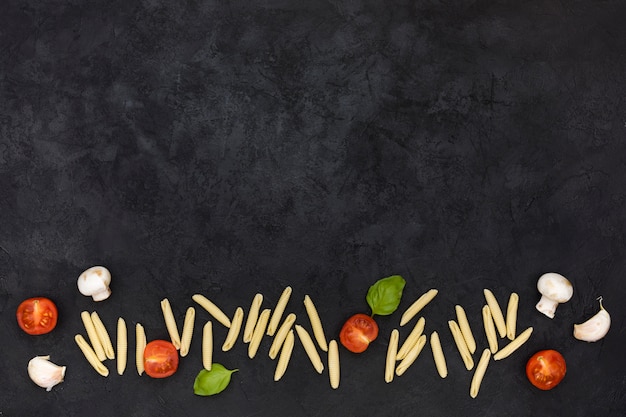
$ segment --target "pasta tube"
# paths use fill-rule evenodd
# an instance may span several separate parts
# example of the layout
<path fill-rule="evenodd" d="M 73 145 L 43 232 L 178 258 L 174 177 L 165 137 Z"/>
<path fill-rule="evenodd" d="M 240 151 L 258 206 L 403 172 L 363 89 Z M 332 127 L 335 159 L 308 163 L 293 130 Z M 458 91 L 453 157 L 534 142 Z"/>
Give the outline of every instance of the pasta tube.
<path fill-rule="evenodd" d="M 213 347 L 213 341 L 212 322 L 208 320 L 203 327 L 202 346 L 202 359 L 203 367 L 208 371 L 210 371 L 212 367 Z"/>
<path fill-rule="evenodd" d="M 230 320 L 223 311 L 207 298 L 200 294 L 196 294 L 192 296 L 192 299 L 202 307 L 212 316 L 218 321 L 226 327 L 229 328 L 231 324 Z"/>
<path fill-rule="evenodd" d="M 119 375 L 123 375 L 125 371 L 127 363 L 127 347 L 128 349 L 127 330 L 126 323 L 122 317 L 119 317 L 117 325 L 117 336 L 116 340 L 117 354 L 117 371 Z"/>
<path fill-rule="evenodd" d="M 509 344 L 503 348 L 493 356 L 494 360 L 500 360 L 509 356 L 520 347 L 529 339 L 531 334 L 532 334 L 533 328 L 529 327 L 521 333 L 513 340 Z"/>
<path fill-rule="evenodd" d="M 465 311 L 462 306 L 456 304 L 455 308 L 458 324 L 460 329 L 469 351 L 472 355 L 476 350 L 476 344 L 474 336 L 469 324 Z"/>
<path fill-rule="evenodd" d="M 144 373 L 144 352 L 146 345 L 146 340 L 145 331 L 143 327 L 140 323 L 136 323 L 136 345 L 135 358 L 137 371 L 140 376 Z"/>
<path fill-rule="evenodd" d="M 275 359 L 281 349 L 281 347 L 287 335 L 291 329 L 294 322 L 295 322 L 296 316 L 294 313 L 290 313 L 285 319 L 283 323 L 278 330 L 274 338 L 269 351 L 269 356 L 271 359 Z"/>
<path fill-rule="evenodd" d="M 427 339 L 426 335 L 421 335 L 418 339 L 417 343 L 408 351 L 404 359 L 401 360 L 396 369 L 396 375 L 399 376 L 403 375 L 406 371 L 414 362 L 417 358 L 423 349 L 426 343 Z"/>
<path fill-rule="evenodd" d="M 425 324 L 425 319 L 422 317 L 420 317 L 413 329 L 401 346 L 397 354 L 396 360 L 403 360 L 406 356 L 410 349 L 416 344 L 423 332 Z"/>
<path fill-rule="evenodd" d="M 182 333 L 180 341 L 180 356 L 185 357 L 189 352 L 190 346 L 192 339 L 194 327 L 195 319 L 195 311 L 194 307 L 189 307 L 186 312 L 183 327 Z"/>
<path fill-rule="evenodd" d="M 86 310 L 81 313 L 81 318 L 89 339 L 92 347 L 99 361 L 103 361 L 107 358 L 105 352 L 90 314 Z"/>
<path fill-rule="evenodd" d="M 288 285 L 283 291 L 275 307 L 267 329 L 267 336 L 273 336 L 276 332 L 281 319 L 292 292 L 292 288 Z"/>
<path fill-rule="evenodd" d="M 407 323 L 420 311 L 438 294 L 438 290 L 434 289 L 431 289 L 418 298 L 403 314 L 400 322 L 400 326 L 403 326 Z"/>
<path fill-rule="evenodd" d="M 323 364 L 312 339 L 308 332 L 300 325 L 295 325 L 296 331 L 303 346 L 313 366 L 320 375 L 324 368 Z"/>
<path fill-rule="evenodd" d="M 105 354 L 106 358 L 111 359 L 115 359 L 115 354 L 110 337 L 106 328 L 96 311 L 91 313 L 91 318 L 97 334 Z"/>
<path fill-rule="evenodd" d="M 109 373 L 108 369 L 106 368 L 98 358 L 95 352 L 92 348 L 83 337 L 82 335 L 78 334 L 75 337 L 75 341 L 86 358 L 92 367 L 101 375 L 106 377 Z"/>
<path fill-rule="evenodd" d="M 453 319 L 448 322 L 454 340 L 462 359 L 467 370 L 471 370 L 474 365 L 473 359 L 469 350 L 463 337 L 460 329 L 458 325 Z"/>
<path fill-rule="evenodd" d="M 473 376 L 470 387 L 470 395 L 472 398 L 476 398 L 478 394 L 479 390 L 481 384 L 490 360 L 491 356 L 491 351 L 488 348 L 484 349 Z"/>
<path fill-rule="evenodd" d="M 274 376 L 274 381 L 280 380 L 284 374 L 286 370 L 291 357 L 294 345 L 294 334 L 292 329 L 288 333 L 282 346 L 281 352 L 277 364 Z"/>
<path fill-rule="evenodd" d="M 308 316 L 312 327 L 313 333 L 318 344 L 321 350 L 326 352 L 328 350 L 328 346 L 320 318 L 316 308 L 309 296 L 305 295 L 304 303 L 306 310 Z"/>
<path fill-rule="evenodd" d="M 394 370 L 396 361 L 398 345 L 399 333 L 397 329 L 393 329 L 391 333 L 390 339 L 387 351 L 385 371 L 385 382 L 389 383 L 393 381 L 394 374 Z"/>
<path fill-rule="evenodd" d="M 178 330 L 177 326 L 171 306 L 169 300 L 166 298 L 161 301 L 161 306 L 167 330 L 170 337 L 172 343 L 177 350 L 179 350 L 181 346 L 180 336 Z"/>
<path fill-rule="evenodd" d="M 506 325 L 502 311 L 495 297 L 492 292 L 488 289 L 484 289 L 484 295 L 491 312 L 492 317 L 500 337 L 504 338 L 507 333 L 506 329 Z"/>
<path fill-rule="evenodd" d="M 329 376 L 330 384 L 333 389 L 338 389 L 340 382 L 340 366 L 338 346 L 336 340 L 331 340 L 328 345 L 328 358 Z"/>
<path fill-rule="evenodd" d="M 239 335 L 243 321 L 243 309 L 240 307 L 238 307 L 235 312 L 227 335 L 222 347 L 222 351 L 226 352 L 231 349 L 234 345 Z"/>
<path fill-rule="evenodd" d="M 437 332 L 433 331 L 430 338 L 431 346 L 432 351 L 435 364 L 438 372 L 441 378 L 446 378 L 448 374 L 447 367 L 445 359 L 441 345 L 439 336 Z"/>
<path fill-rule="evenodd" d="M 263 294 L 257 293 L 254 297 L 249 310 L 246 322 L 244 329 L 243 339 L 244 343 L 248 343 L 252 340 L 252 336 L 259 317 L 260 309 L 263 299 Z"/>
<path fill-rule="evenodd" d="M 252 335 L 252 338 L 248 347 L 248 355 L 250 359 L 254 358 L 257 352 L 266 329 L 270 314 L 271 314 L 271 309 L 264 309 L 260 314 Z"/>
<path fill-rule="evenodd" d="M 498 350 L 498 341 L 496 332 L 491 314 L 491 311 L 488 305 L 484 305 L 482 310 L 482 314 L 485 331 L 491 353 L 496 353 Z"/>
<path fill-rule="evenodd" d="M 518 294 L 513 292 L 510 296 L 507 308 L 506 321 L 507 338 L 511 340 L 515 339 L 516 333 L 516 327 L 518 306 L 519 298 Z"/>

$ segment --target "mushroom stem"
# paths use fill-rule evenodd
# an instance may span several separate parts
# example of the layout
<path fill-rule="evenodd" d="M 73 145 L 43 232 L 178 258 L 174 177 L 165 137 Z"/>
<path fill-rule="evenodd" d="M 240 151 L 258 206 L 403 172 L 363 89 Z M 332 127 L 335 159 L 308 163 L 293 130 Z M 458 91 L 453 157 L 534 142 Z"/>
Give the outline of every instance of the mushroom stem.
<path fill-rule="evenodd" d="M 536 309 L 550 318 L 554 318 L 556 309 L 559 303 L 559 302 L 554 300 L 550 298 L 543 294 L 536 306 Z"/>

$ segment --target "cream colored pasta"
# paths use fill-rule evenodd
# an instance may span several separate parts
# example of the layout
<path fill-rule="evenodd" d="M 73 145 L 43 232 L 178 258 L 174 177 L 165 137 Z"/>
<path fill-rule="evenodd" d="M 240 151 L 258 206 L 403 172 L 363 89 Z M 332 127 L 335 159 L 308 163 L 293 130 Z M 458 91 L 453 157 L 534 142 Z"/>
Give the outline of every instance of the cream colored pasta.
<path fill-rule="evenodd" d="M 195 310 L 193 307 L 189 307 L 186 312 L 183 327 L 182 333 L 180 341 L 180 356 L 185 357 L 189 352 L 190 345 L 192 340 L 193 333 L 195 320 Z"/>
<path fill-rule="evenodd" d="M 438 294 L 438 290 L 434 289 L 430 289 L 416 300 L 403 314 L 400 322 L 400 326 L 404 326 L 406 324 L 434 298 Z"/>
<path fill-rule="evenodd" d="M 433 331 L 430 338 L 431 346 L 432 351 L 435 364 L 438 372 L 441 378 L 446 378 L 448 374 L 446 361 L 443 352 L 438 333 L 435 331 Z"/>
<path fill-rule="evenodd" d="M 208 320 L 203 327 L 202 346 L 202 359 L 203 367 L 208 371 L 210 371 L 212 367 L 213 349 L 213 341 L 212 322 Z"/>
<path fill-rule="evenodd" d="M 423 332 L 425 324 L 425 319 L 422 317 L 420 317 L 413 329 L 401 346 L 398 351 L 397 355 L 396 360 L 403 360 L 406 356 L 410 349 L 416 344 Z"/>
<path fill-rule="evenodd" d="M 470 395 L 472 398 L 476 398 L 478 394 L 480 386 L 484 377 L 487 368 L 491 357 L 491 353 L 489 348 L 484 349 L 475 371 L 471 382 L 470 389 Z"/>
<path fill-rule="evenodd" d="M 509 344 L 503 348 L 493 356 L 494 360 L 500 360 L 509 356 L 520 347 L 529 339 L 531 334 L 532 334 L 533 328 L 529 327 L 521 333 L 513 340 Z"/>
<path fill-rule="evenodd" d="M 242 307 L 238 307 L 235 312 L 226 338 L 222 347 L 222 351 L 226 352 L 232 348 L 236 342 L 240 332 L 243 321 L 244 312 Z"/>
<path fill-rule="evenodd" d="M 333 389 L 338 389 L 340 382 L 340 364 L 338 346 L 336 340 L 330 340 L 328 347 L 328 360 L 329 376 L 330 384 Z"/>
<path fill-rule="evenodd" d="M 456 313 L 459 327 L 470 353 L 473 354 L 476 350 L 476 344 L 474 336 L 469 324 L 465 311 L 462 306 L 456 304 L 455 309 Z"/>
<path fill-rule="evenodd" d="M 96 311 L 91 313 L 91 318 L 97 334 L 107 359 L 115 359 L 115 354 L 110 337 L 106 328 Z"/>
<path fill-rule="evenodd" d="M 252 335 L 252 338 L 248 347 L 248 355 L 251 359 L 255 357 L 263 337 L 264 336 L 271 312 L 271 309 L 264 309 L 260 314 Z"/>
<path fill-rule="evenodd" d="M 507 338 L 511 340 L 515 339 L 516 333 L 517 314 L 518 308 L 519 298 L 518 294 L 513 292 L 510 296 L 507 308 L 506 321 Z"/>
<path fill-rule="evenodd" d="M 101 375 L 106 377 L 109 373 L 108 369 L 106 368 L 98 358 L 95 352 L 92 348 L 83 337 L 82 335 L 78 334 L 75 337 L 75 341 L 86 358 L 93 368 Z"/>
<path fill-rule="evenodd" d="M 244 329 L 243 339 L 244 343 L 248 343 L 252 340 L 252 336 L 256 325 L 258 321 L 260 309 L 263 299 L 263 294 L 257 293 L 254 297 L 250 307 L 246 322 Z"/>
<path fill-rule="evenodd" d="M 196 294 L 192 296 L 192 299 L 202 307 L 212 316 L 218 321 L 226 327 L 229 328 L 231 324 L 230 320 L 223 311 L 207 298 L 200 294 Z"/>
<path fill-rule="evenodd" d="M 137 371 L 140 376 L 144 373 L 144 352 L 146 345 L 146 338 L 145 331 L 143 327 L 140 323 L 136 323 L 136 345 L 135 358 Z"/>
<path fill-rule="evenodd" d="M 496 331 L 493 320 L 491 315 L 491 311 L 488 305 L 484 305 L 482 309 L 482 314 L 485 332 L 491 353 L 496 353 L 498 350 L 498 341 Z"/>
<path fill-rule="evenodd" d="M 296 331 L 303 346 L 313 366 L 320 375 L 324 368 L 324 367 L 315 345 L 310 335 L 303 327 L 299 325 L 295 325 Z"/>
<path fill-rule="evenodd" d="M 274 377 L 274 381 L 280 380 L 284 374 L 286 370 L 291 357 L 294 345 L 294 334 L 292 329 L 288 333 L 282 346 L 281 352 L 279 357 L 275 371 Z"/>
<path fill-rule="evenodd" d="M 126 324 L 123 318 L 119 316 L 117 324 L 117 335 L 116 339 L 117 357 L 117 371 L 119 375 L 123 375 L 126 368 L 127 362 L 127 350 L 128 346 L 127 329 Z"/>
<path fill-rule="evenodd" d="M 399 376 L 403 375 L 406 371 L 415 361 L 421 352 L 426 343 L 427 339 L 426 335 L 421 335 L 418 339 L 417 343 L 408 351 L 404 359 L 403 358 L 396 368 L 396 375 Z"/>
<path fill-rule="evenodd" d="M 267 331 L 267 335 L 272 336 L 275 334 L 292 292 L 292 288 L 288 285 L 283 291 L 273 311 L 273 313 L 268 325 Z"/>
<path fill-rule="evenodd" d="M 99 361 L 103 361 L 107 358 L 105 352 L 90 314 L 86 310 L 81 313 L 81 318 L 88 336 L 89 340 L 94 351 Z"/>
<path fill-rule="evenodd" d="M 504 338 L 507 333 L 506 329 L 506 325 L 502 311 L 495 297 L 492 292 L 488 289 L 484 289 L 484 295 L 491 312 L 492 318 L 499 333 L 500 337 Z"/>
<path fill-rule="evenodd" d="M 385 374 L 385 382 L 389 383 L 393 381 L 395 367 L 397 354 L 398 346 L 399 333 L 397 329 L 393 329 L 391 333 L 390 340 L 388 346 L 386 359 Z"/>
<path fill-rule="evenodd" d="M 462 359 L 467 370 L 471 370 L 474 366 L 473 359 L 466 344 L 465 340 L 462 335 L 461 331 L 458 325 L 453 319 L 448 322 L 454 340 Z"/>
<path fill-rule="evenodd" d="M 328 350 L 328 346 L 320 318 L 316 308 L 309 296 L 305 295 L 304 303 L 306 310 L 308 316 L 311 324 L 314 336 L 321 350 L 325 352 Z"/>
<path fill-rule="evenodd" d="M 167 330 L 170 337 L 172 343 L 177 350 L 179 350 L 181 345 L 180 337 L 177 326 L 169 300 L 166 298 L 161 301 L 161 306 Z"/>
<path fill-rule="evenodd" d="M 269 356 L 271 359 L 275 359 L 281 349 L 281 347 L 288 333 L 295 322 L 296 316 L 294 313 L 290 313 L 285 319 L 275 335 L 269 351 Z"/>

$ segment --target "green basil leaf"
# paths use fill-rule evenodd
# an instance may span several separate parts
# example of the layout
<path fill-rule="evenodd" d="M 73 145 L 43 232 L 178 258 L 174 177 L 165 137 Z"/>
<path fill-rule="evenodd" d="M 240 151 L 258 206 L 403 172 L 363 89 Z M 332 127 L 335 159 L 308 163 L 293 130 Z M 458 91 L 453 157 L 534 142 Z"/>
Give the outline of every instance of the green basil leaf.
<path fill-rule="evenodd" d="M 203 369 L 199 372 L 195 379 L 193 388 L 194 390 L 194 394 L 201 396 L 208 396 L 217 394 L 223 391 L 230 383 L 232 373 L 237 371 L 239 369 L 229 370 L 219 363 L 213 363 L 210 371 Z"/>
<path fill-rule="evenodd" d="M 379 280 L 369 288 L 366 299 L 372 311 L 372 315 L 390 315 L 398 308 L 406 281 L 399 275 L 394 275 Z"/>

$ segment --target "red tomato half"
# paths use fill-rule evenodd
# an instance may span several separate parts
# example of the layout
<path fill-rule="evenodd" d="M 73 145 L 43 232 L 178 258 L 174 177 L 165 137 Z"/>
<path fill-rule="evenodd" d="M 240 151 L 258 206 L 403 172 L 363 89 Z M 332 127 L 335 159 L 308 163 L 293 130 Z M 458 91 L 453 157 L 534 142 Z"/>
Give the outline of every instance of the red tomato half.
<path fill-rule="evenodd" d="M 57 323 L 58 316 L 57 307 L 50 299 L 43 297 L 35 297 L 24 300 L 18 307 L 16 314 L 18 324 L 23 331 L 31 335 L 39 335 L 48 333 L 54 329 Z"/>
<path fill-rule="evenodd" d="M 359 313 L 349 318 L 343 326 L 340 332 L 340 341 L 345 348 L 354 353 L 360 353 L 366 350 L 370 343 L 376 339 L 378 335 L 379 329 L 377 324 L 371 316 Z"/>
<path fill-rule="evenodd" d="M 554 350 L 543 350 L 534 354 L 527 363 L 526 368 L 526 374 L 530 382 L 536 387 L 542 390 L 549 390 L 560 384 L 566 373 L 566 364 L 565 360 L 561 354 Z"/>
<path fill-rule="evenodd" d="M 153 340 L 146 345 L 144 352 L 144 366 L 146 374 L 153 378 L 165 378 L 170 376 L 176 372 L 179 362 L 179 356 L 177 351 L 173 344 L 164 340 Z"/>

